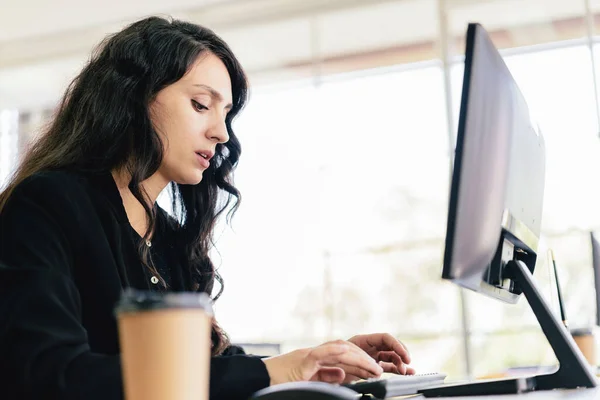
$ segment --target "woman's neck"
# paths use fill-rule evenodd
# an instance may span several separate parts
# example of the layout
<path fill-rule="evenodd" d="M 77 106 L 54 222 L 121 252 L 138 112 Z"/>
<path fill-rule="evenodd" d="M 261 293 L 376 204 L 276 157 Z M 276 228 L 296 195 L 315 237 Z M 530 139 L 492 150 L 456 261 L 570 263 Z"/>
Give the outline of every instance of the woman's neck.
<path fill-rule="evenodd" d="M 130 174 L 123 170 L 117 171 L 111 171 L 111 173 L 121 196 L 122 202 L 124 207 L 130 224 L 137 233 L 143 237 L 148 229 L 149 222 L 148 217 L 143 206 L 133 194 L 129 188 L 129 184 L 131 180 Z M 152 207 L 161 191 L 165 188 L 168 182 L 161 177 L 157 172 L 140 184 L 140 188 L 147 197 L 148 205 Z"/>

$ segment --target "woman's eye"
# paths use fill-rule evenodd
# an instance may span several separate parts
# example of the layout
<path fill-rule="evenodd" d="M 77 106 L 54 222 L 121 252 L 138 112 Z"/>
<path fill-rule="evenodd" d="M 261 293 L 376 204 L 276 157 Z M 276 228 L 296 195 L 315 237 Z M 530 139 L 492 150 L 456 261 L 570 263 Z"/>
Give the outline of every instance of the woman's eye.
<path fill-rule="evenodd" d="M 209 109 L 205 106 L 201 104 L 194 100 L 191 100 L 192 104 L 193 107 L 198 111 L 208 110 Z"/>

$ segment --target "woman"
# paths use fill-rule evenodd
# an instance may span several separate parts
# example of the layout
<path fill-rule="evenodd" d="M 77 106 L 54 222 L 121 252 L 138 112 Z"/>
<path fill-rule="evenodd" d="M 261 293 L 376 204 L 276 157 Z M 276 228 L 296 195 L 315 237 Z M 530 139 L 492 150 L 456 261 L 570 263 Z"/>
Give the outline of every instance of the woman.
<path fill-rule="evenodd" d="M 213 229 L 218 218 L 227 210 L 235 211 L 239 195 L 230 178 L 240 156 L 240 145 L 230 125 L 247 100 L 247 83 L 242 68 L 226 44 L 210 30 L 188 23 L 153 17 L 136 22 L 106 40 L 69 87 L 50 126 L 31 147 L 0 198 L 0 262 L 5 265 L 0 272 L 0 373 L 4 398 L 122 399 L 122 388 L 117 330 L 113 309 L 125 286 L 143 290 L 204 291 L 211 294 L 215 279 L 220 280 L 209 257 Z M 258 389 L 286 381 L 316 379 L 335 382 L 378 376 L 383 372 L 410 373 L 408 352 L 400 342 L 385 334 L 356 336 L 348 341 L 338 341 L 269 358 L 253 357 L 230 345 L 224 332 L 213 322 L 210 392 L 212 398 L 245 398 Z M 168 184 L 172 189 L 176 215 L 172 217 L 155 204 L 158 195 Z"/>

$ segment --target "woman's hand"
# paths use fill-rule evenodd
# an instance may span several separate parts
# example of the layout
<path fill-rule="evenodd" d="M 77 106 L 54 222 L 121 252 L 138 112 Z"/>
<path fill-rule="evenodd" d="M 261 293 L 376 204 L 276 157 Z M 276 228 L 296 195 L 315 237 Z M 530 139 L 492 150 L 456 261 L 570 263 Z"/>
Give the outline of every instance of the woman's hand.
<path fill-rule="evenodd" d="M 371 358 L 379 363 L 382 367 L 384 372 L 406 375 L 410 375 L 415 374 L 415 370 L 407 366 L 411 361 L 409 352 L 406 347 L 398 340 L 391 335 L 379 333 L 379 334 L 358 335 L 351 338 L 348 341 L 356 345 L 368 354 Z M 357 376 L 350 376 L 347 374 L 347 379 L 349 378 L 354 380 L 360 378 Z"/>
<path fill-rule="evenodd" d="M 333 383 L 347 382 L 347 373 L 365 379 L 379 377 L 384 370 L 375 360 L 354 344 L 341 340 L 323 344 L 317 347 L 302 349 L 274 357 L 263 359 L 270 377 L 270 385 L 294 381 L 304 381 L 315 380 Z"/>

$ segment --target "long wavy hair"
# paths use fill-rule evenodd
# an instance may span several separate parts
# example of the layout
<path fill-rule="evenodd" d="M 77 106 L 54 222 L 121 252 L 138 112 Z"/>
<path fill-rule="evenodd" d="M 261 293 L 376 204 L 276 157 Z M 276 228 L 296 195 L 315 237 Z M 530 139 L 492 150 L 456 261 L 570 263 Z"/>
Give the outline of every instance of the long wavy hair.
<path fill-rule="evenodd" d="M 233 185 L 232 173 L 241 155 L 240 144 L 232 129 L 232 121 L 247 102 L 248 89 L 247 80 L 240 64 L 226 43 L 209 29 L 187 22 L 157 17 L 150 17 L 136 22 L 104 40 L 93 53 L 89 62 L 68 87 L 52 121 L 28 150 L 0 198 L 0 212 L 17 185 L 28 177 L 42 170 L 65 170 L 103 173 L 116 170 L 126 170 L 132 177 L 128 188 L 144 207 L 149 221 L 149 229 L 138 244 L 138 252 L 143 263 L 152 274 L 160 276 L 150 259 L 147 246 L 143 244 L 152 232 L 157 221 L 157 208 L 147 200 L 147 195 L 140 184 L 158 170 L 163 158 L 163 144 L 151 121 L 149 107 L 159 91 L 182 78 L 199 56 L 209 52 L 221 59 L 228 71 L 232 84 L 233 106 L 225 119 L 230 141 L 217 146 L 215 156 L 199 185 L 182 185 L 172 182 L 173 210 L 177 210 L 175 228 L 177 241 L 185 247 L 185 263 L 194 286 L 192 290 L 212 292 L 215 279 L 223 283 L 209 257 L 209 251 L 213 245 L 212 236 L 218 218 L 228 209 L 230 218 L 239 206 L 240 193 Z M 223 330 L 213 321 L 212 335 L 213 355 L 220 354 L 230 344 Z"/>

